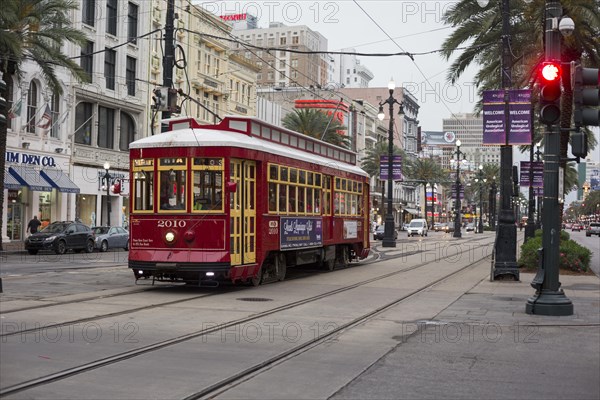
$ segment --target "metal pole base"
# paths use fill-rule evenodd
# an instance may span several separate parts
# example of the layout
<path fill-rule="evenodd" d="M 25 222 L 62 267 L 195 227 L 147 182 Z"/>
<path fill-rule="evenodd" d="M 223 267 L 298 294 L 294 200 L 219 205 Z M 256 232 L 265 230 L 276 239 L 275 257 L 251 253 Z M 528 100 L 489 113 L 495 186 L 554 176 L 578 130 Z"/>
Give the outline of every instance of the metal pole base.
<path fill-rule="evenodd" d="M 385 238 L 382 241 L 382 247 L 396 247 L 396 243 L 395 240 L 392 239 L 391 241 Z"/>
<path fill-rule="evenodd" d="M 508 262 L 500 263 L 496 262 L 494 266 L 494 275 L 493 273 L 494 280 L 498 280 L 496 279 L 502 276 L 503 280 L 512 279 L 515 281 L 520 281 L 520 273 L 517 264 Z"/>
<path fill-rule="evenodd" d="M 453 237 L 456 238 L 461 238 L 462 236 L 461 231 L 459 230 L 455 230 L 453 234 Z"/>
<path fill-rule="evenodd" d="M 532 223 L 528 223 L 526 227 L 525 228 L 525 235 L 524 239 L 525 243 L 529 238 L 534 238 L 535 234 L 535 225 Z"/>
<path fill-rule="evenodd" d="M 529 314 L 553 316 L 566 316 L 573 315 L 574 312 L 573 305 L 570 299 L 566 297 L 562 289 L 555 291 L 543 290 L 536 292 L 536 294 L 528 299 L 526 306 L 526 313 Z"/>

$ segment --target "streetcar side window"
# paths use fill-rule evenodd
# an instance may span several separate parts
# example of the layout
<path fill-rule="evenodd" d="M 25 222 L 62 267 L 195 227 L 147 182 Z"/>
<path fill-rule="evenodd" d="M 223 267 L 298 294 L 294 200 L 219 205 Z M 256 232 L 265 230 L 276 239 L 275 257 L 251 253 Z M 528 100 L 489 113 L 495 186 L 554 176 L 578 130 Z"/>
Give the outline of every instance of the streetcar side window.
<path fill-rule="evenodd" d="M 280 166 L 273 164 L 269 164 L 268 209 L 269 213 L 309 215 L 320 215 L 321 211 L 320 207 L 322 190 L 321 185 L 321 175 L 307 170 Z"/>
<path fill-rule="evenodd" d="M 334 197 L 334 214 L 342 216 L 361 216 L 364 211 L 362 206 L 363 196 L 361 183 L 349 179 L 341 178 L 335 178 L 335 187 L 336 189 Z"/>

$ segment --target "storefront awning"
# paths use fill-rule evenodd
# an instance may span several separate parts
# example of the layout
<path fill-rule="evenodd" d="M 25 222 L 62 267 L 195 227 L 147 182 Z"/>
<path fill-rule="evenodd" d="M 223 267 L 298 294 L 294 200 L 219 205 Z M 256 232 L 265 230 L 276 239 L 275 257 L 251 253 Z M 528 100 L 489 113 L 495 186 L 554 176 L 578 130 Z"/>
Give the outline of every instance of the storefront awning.
<path fill-rule="evenodd" d="M 30 189 L 34 191 L 42 191 L 44 192 L 52 190 L 52 186 L 43 178 L 38 171 L 32 168 L 23 166 L 14 166 L 9 168 L 9 172 L 22 186 L 26 186 Z"/>
<path fill-rule="evenodd" d="M 415 209 L 409 208 L 404 208 L 403 210 L 409 213 L 414 215 L 418 215 L 419 213 L 419 211 Z"/>
<path fill-rule="evenodd" d="M 4 180 L 4 188 L 7 189 L 12 189 L 16 190 L 20 189 L 22 185 L 7 171 L 5 171 Z"/>
<path fill-rule="evenodd" d="M 54 169 L 40 171 L 40 175 L 46 180 L 55 188 L 60 192 L 69 193 L 80 193 L 80 188 L 71 181 L 67 175 L 60 170 Z"/>

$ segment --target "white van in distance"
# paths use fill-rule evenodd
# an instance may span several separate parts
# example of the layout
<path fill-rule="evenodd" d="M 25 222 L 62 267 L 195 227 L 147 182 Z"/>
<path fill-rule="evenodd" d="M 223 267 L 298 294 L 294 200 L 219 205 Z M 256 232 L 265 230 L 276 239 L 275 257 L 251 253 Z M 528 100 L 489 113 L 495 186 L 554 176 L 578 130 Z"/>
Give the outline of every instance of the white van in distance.
<path fill-rule="evenodd" d="M 411 220 L 409 225 L 407 229 L 408 236 L 410 237 L 414 235 L 427 236 L 428 232 L 427 221 L 424 219 L 414 219 L 412 220 Z"/>

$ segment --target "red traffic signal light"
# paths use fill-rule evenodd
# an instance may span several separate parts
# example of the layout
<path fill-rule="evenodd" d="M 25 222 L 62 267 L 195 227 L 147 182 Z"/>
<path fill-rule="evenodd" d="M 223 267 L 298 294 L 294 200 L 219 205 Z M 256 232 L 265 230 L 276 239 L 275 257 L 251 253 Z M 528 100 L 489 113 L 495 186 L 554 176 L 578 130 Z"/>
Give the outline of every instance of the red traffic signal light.
<path fill-rule="evenodd" d="M 541 75 L 544 81 L 549 82 L 555 82 L 560 80 L 561 74 L 561 67 L 559 63 L 553 62 L 543 62 L 541 70 Z"/>
<path fill-rule="evenodd" d="M 545 124 L 550 125 L 556 124 L 560 119 L 560 100 L 562 92 L 561 87 L 561 82 L 562 70 L 559 62 L 555 61 L 549 61 L 541 64 L 540 75 L 540 121 Z"/>

